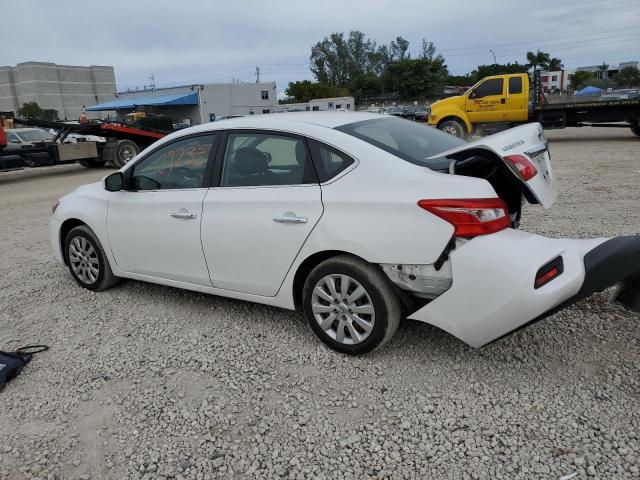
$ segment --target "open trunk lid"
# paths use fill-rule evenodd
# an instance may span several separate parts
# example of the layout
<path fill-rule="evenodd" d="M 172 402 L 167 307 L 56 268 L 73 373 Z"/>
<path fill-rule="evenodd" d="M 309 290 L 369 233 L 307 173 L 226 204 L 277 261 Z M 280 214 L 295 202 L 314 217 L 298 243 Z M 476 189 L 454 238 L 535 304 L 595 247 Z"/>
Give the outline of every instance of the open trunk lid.
<path fill-rule="evenodd" d="M 448 157 L 468 151 L 476 151 L 480 149 L 488 150 L 501 159 L 515 178 L 525 186 L 533 198 L 545 208 L 551 208 L 557 197 L 557 188 L 555 178 L 551 168 L 548 144 L 543 132 L 542 127 L 539 123 L 530 123 L 470 142 L 438 154 L 431 158 L 442 157 Z M 513 164 L 505 157 L 523 156 L 536 168 L 536 174 L 528 180 L 524 180 Z"/>

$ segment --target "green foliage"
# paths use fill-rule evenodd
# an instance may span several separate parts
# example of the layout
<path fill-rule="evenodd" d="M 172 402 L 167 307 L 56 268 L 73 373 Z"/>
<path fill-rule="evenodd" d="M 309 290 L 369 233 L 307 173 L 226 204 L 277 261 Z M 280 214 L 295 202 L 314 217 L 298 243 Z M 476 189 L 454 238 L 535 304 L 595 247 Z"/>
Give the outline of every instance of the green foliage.
<path fill-rule="evenodd" d="M 381 93 L 383 84 L 383 80 L 373 73 L 366 74 L 363 74 L 356 77 L 349 83 L 349 93 L 354 96 L 355 99 L 359 100 L 365 98 L 378 96 Z"/>
<path fill-rule="evenodd" d="M 311 67 L 310 68 L 318 83 L 345 88 L 357 77 L 364 75 L 374 75 L 381 76 L 390 64 L 410 58 L 408 53 L 409 43 L 405 38 L 398 37 L 388 45 L 377 46 L 375 41 L 365 36 L 362 31 L 350 31 L 347 38 L 344 33 L 334 32 L 328 37 L 312 46 L 310 58 Z"/>
<path fill-rule="evenodd" d="M 465 75 L 449 75 L 446 80 L 446 85 L 457 86 L 470 86 L 476 83 L 471 74 Z"/>
<path fill-rule="evenodd" d="M 584 71 L 577 71 L 569 76 L 570 83 L 573 90 L 579 90 L 583 88 L 588 85 L 593 84 L 595 79 L 592 72 Z"/>
<path fill-rule="evenodd" d="M 515 63 L 480 65 L 469 74 L 471 81 L 470 85 L 471 85 L 488 76 L 497 75 L 519 73 L 526 73 L 528 70 L 528 65 L 519 64 L 517 61 Z"/>
<path fill-rule="evenodd" d="M 615 79 L 617 86 L 627 88 L 640 85 L 640 71 L 636 67 L 628 66 L 621 69 L 616 76 Z"/>
<path fill-rule="evenodd" d="M 551 59 L 548 53 L 537 50 L 535 53 L 531 51 L 527 52 L 526 55 L 528 66 L 533 68 L 534 72 L 539 69 L 547 69 Z"/>
<path fill-rule="evenodd" d="M 295 99 L 287 103 L 303 102 L 307 102 L 313 99 L 321 98 L 345 96 L 349 94 L 347 88 L 341 88 L 326 84 L 327 83 L 312 82 L 308 80 L 300 81 L 290 82 L 284 92 L 286 96 Z"/>
<path fill-rule="evenodd" d="M 548 70 L 551 71 L 557 71 L 561 70 L 565 67 L 564 66 L 562 62 L 559 58 L 555 57 L 551 58 L 547 66 Z"/>
<path fill-rule="evenodd" d="M 412 59 L 409 50 L 409 42 L 400 36 L 386 45 L 379 45 L 360 31 L 351 31 L 346 37 L 344 33 L 334 33 L 312 46 L 310 58 L 311 70 L 315 77 L 318 85 L 330 86 L 348 90 L 358 101 L 364 98 L 373 97 L 385 92 L 396 92 L 402 97 L 423 96 L 439 92 L 448 73 L 443 57 L 437 53 L 434 44 L 423 39 L 417 59 Z M 308 91 L 293 93 L 295 84 L 291 84 L 285 93 L 295 97 L 297 101 L 308 97 Z M 318 98 L 315 91 L 312 98 Z M 303 87 L 308 90 L 308 84 Z"/>
<path fill-rule="evenodd" d="M 40 107 L 37 102 L 25 102 L 22 106 L 17 112 L 18 116 L 22 118 L 41 118 L 42 113 L 42 109 Z"/>
<path fill-rule="evenodd" d="M 393 64 L 389 65 L 386 74 L 390 81 L 393 88 L 398 94 L 401 99 L 407 99 L 422 98 L 439 93 L 444 85 L 448 72 L 442 56 L 439 55 L 432 59 L 425 58 L 413 59 L 406 59 Z"/>
<path fill-rule="evenodd" d="M 17 112 L 18 116 L 21 118 L 34 118 L 51 121 L 55 121 L 59 119 L 58 111 L 54 109 L 43 109 L 39 106 L 37 102 L 25 102 L 22 106 Z"/>

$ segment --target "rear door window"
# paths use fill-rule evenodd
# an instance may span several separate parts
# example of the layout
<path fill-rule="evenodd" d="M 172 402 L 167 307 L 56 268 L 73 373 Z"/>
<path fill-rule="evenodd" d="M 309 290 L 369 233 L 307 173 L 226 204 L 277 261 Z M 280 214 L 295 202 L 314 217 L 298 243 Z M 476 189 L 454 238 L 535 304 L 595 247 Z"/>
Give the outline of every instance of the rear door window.
<path fill-rule="evenodd" d="M 316 177 L 311 162 L 308 157 L 304 139 L 275 133 L 229 133 L 222 166 L 220 187 L 295 185 L 317 183 Z"/>
<path fill-rule="evenodd" d="M 509 80 L 509 93 L 512 94 L 518 94 L 522 93 L 522 78 L 520 77 L 511 77 Z"/>

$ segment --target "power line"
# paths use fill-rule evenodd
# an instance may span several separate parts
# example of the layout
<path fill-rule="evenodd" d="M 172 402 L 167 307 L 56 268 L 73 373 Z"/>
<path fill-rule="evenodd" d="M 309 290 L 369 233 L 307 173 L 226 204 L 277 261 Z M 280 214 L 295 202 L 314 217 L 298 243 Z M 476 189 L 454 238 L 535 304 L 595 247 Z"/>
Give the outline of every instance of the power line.
<path fill-rule="evenodd" d="M 489 44 L 480 46 L 468 47 L 437 49 L 441 53 L 463 50 L 487 50 L 485 49 L 504 46 L 523 45 L 535 43 L 539 43 L 543 41 L 548 41 L 559 40 L 569 38 L 596 35 L 613 32 L 619 32 L 629 30 L 635 30 L 640 29 L 637 25 L 632 27 L 618 28 L 609 30 L 595 31 L 558 37 L 549 38 L 542 40 L 539 39 L 526 41 L 505 43 L 501 44 Z"/>

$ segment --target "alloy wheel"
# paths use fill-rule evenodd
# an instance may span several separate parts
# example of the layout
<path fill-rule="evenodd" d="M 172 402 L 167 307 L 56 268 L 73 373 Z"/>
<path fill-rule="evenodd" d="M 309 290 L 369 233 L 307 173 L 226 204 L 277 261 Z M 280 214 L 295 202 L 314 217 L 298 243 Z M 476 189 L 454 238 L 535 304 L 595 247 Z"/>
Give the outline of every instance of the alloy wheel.
<path fill-rule="evenodd" d="M 314 317 L 325 334 L 335 341 L 347 345 L 353 345 L 363 342 L 373 331 L 375 320 L 375 311 L 373 303 L 365 288 L 357 281 L 348 275 L 340 274 L 331 274 L 323 277 L 317 282 L 313 290 L 311 301 L 311 306 Z"/>
<path fill-rule="evenodd" d="M 81 236 L 75 236 L 69 244 L 69 262 L 74 273 L 81 281 L 87 284 L 92 284 L 96 282 L 99 276 L 100 270 L 100 265 L 97 253 L 93 245 L 85 238 Z"/>

